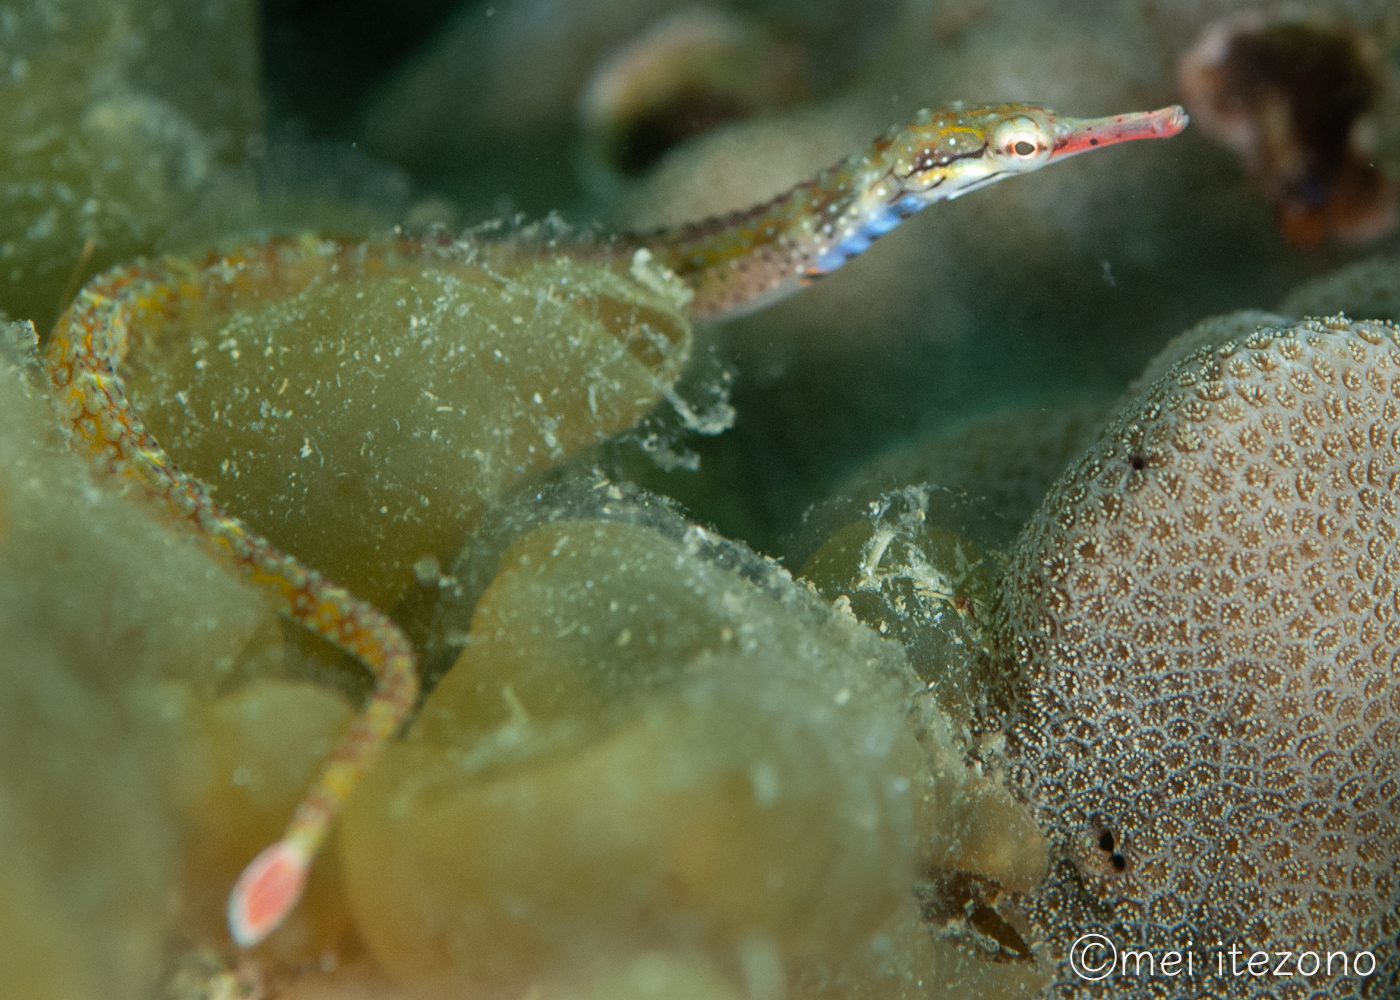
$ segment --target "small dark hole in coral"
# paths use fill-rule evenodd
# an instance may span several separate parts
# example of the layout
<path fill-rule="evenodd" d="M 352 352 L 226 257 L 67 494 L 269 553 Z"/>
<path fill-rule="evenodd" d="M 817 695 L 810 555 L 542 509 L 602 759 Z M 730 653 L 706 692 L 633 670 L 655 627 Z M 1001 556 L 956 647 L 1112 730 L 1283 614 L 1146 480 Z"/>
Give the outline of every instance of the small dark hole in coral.
<path fill-rule="evenodd" d="M 1115 853 L 1110 857 L 1110 862 L 1112 866 L 1116 871 L 1121 872 L 1125 871 L 1127 867 L 1127 861 L 1124 855 L 1120 853 Z"/>
<path fill-rule="evenodd" d="M 1098 842 L 1100 849 L 1106 852 L 1113 852 L 1115 845 L 1115 839 L 1111 831 L 1105 829 L 1101 834 Z"/>
<path fill-rule="evenodd" d="M 1092 146 L 1097 146 L 1099 141 L 1095 138 L 1091 138 L 1088 143 Z"/>
<path fill-rule="evenodd" d="M 1130 467 L 1133 471 L 1143 471 L 1147 466 L 1147 461 L 1144 455 L 1133 454 L 1128 460 Z"/>

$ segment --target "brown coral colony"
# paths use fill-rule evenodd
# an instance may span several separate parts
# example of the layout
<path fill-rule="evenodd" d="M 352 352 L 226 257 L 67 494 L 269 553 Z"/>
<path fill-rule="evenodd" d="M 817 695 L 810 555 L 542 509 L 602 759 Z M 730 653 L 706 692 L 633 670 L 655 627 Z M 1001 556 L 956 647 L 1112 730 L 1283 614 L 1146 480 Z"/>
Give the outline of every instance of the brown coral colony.
<path fill-rule="evenodd" d="M 1191 354 L 1122 411 L 1090 453 L 1061 480 L 1023 534 L 1005 581 L 998 629 L 1021 686 L 1009 743 L 1011 779 L 1038 814 L 1064 859 L 1029 903 L 1030 917 L 1058 959 L 1085 930 L 1104 925 L 1137 948 L 1245 940 L 1253 947 L 1370 950 L 1380 963 L 1366 995 L 1384 995 L 1396 972 L 1400 857 L 1400 547 L 1400 329 L 1340 318 L 1258 331 L 1246 339 Z"/>
<path fill-rule="evenodd" d="M 1240 153 L 1274 207 L 1277 222 L 1285 237 L 1295 245 L 1315 244 L 1329 237 L 1355 242 L 1369 240 L 1392 229 L 1396 221 L 1396 186 L 1356 146 L 1353 126 L 1377 103 L 1378 85 L 1355 40 L 1348 35 L 1301 23 L 1264 24 L 1249 16 L 1217 25 L 1182 60 L 1179 79 L 1184 102 L 1198 124 Z"/>

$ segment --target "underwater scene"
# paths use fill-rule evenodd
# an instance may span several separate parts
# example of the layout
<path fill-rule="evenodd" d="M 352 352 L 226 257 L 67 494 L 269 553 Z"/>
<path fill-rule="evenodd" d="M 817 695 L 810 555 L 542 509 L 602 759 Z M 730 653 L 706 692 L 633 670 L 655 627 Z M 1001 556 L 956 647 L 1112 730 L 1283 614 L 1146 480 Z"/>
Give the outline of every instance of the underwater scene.
<path fill-rule="evenodd" d="M 1400 989 L 1400 1 L 1343 0 L 0 0 L 0 1000 L 1387 1000 Z"/>

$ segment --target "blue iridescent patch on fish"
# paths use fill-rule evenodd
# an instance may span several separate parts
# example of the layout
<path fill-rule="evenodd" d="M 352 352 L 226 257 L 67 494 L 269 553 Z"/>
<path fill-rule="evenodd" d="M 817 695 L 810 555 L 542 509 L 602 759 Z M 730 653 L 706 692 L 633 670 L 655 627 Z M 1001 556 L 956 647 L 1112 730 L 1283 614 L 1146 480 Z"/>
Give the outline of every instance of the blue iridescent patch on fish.
<path fill-rule="evenodd" d="M 907 218 L 924 207 L 929 202 L 915 195 L 906 195 L 892 204 L 881 204 L 863 221 L 857 230 L 845 237 L 819 256 L 809 265 L 808 274 L 827 274 L 837 269 L 844 263 L 868 250 L 875 240 L 891 231 Z"/>

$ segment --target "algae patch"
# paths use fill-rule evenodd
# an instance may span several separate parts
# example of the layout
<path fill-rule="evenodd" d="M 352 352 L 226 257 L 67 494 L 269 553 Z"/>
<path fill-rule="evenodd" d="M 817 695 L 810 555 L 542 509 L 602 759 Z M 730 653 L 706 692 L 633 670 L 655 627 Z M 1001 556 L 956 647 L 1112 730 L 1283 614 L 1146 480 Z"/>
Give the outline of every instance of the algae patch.
<path fill-rule="evenodd" d="M 44 331 L 84 279 L 106 267 L 149 252 L 161 236 L 224 183 L 261 125 L 255 6 L 250 0 L 174 5 L 153 0 L 56 0 L 7 6 L 0 22 L 0 191 L 0 316 L 33 320 Z"/>

